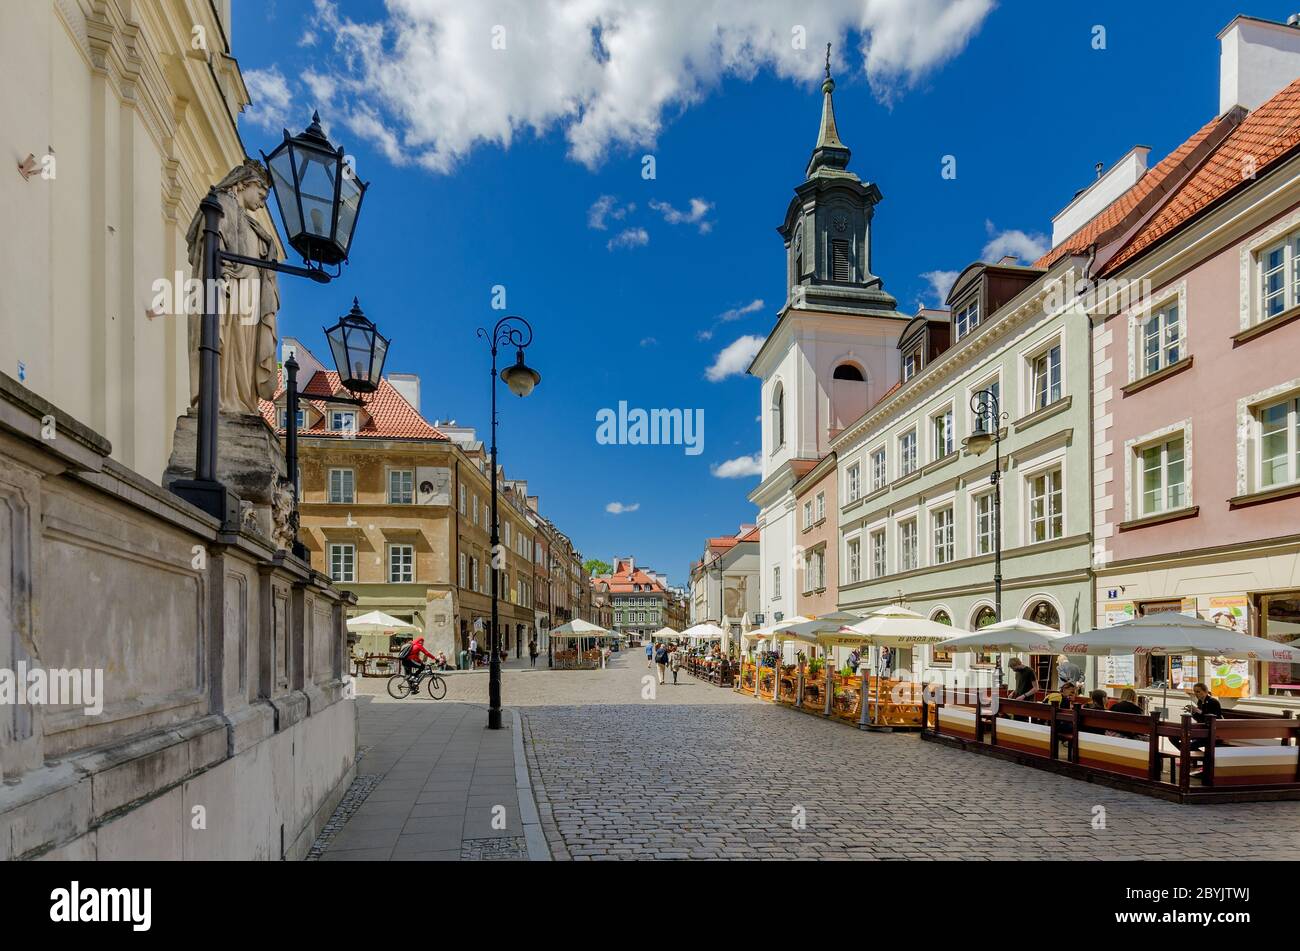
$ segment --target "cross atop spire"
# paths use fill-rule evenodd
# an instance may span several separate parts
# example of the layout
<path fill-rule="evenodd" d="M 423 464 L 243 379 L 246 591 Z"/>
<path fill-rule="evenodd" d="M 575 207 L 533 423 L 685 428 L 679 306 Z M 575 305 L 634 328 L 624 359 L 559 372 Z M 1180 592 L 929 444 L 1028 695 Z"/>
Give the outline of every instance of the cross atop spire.
<path fill-rule="evenodd" d="M 818 138 L 806 172 L 809 177 L 822 168 L 838 170 L 846 168 L 851 153 L 839 137 L 835 118 L 832 94 L 835 87 L 830 68 L 831 44 L 828 42 L 826 52 L 825 79 L 822 85 L 823 99 L 823 106 Z"/>

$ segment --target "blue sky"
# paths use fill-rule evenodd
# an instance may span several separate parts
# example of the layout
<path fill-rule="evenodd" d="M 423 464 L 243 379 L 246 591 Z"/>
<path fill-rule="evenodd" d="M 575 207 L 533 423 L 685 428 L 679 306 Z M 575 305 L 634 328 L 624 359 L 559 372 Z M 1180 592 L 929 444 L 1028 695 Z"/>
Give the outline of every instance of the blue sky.
<path fill-rule="evenodd" d="M 827 38 L 837 40 L 836 107 L 841 136 L 853 151 L 850 167 L 885 194 L 875 216 L 873 265 L 905 312 L 936 300 L 928 272 L 957 271 L 980 256 L 1032 251 L 1069 198 L 1135 144 L 1150 145 L 1152 165 L 1217 112 L 1218 32 L 1238 12 L 1283 20 L 1290 9 L 1279 3 L 1056 4 L 933 0 L 930 16 L 874 2 L 877 41 L 865 71 L 861 32 L 838 33 L 832 13 L 807 26 L 807 51 L 727 53 L 727 64 L 708 62 L 695 43 L 712 29 L 707 18 L 656 26 L 644 36 L 631 24 L 593 36 L 584 24 L 560 23 L 554 38 L 533 22 L 516 26 L 515 2 L 459 4 L 476 10 L 466 40 L 453 3 L 427 2 L 443 32 L 435 40 L 401 3 L 235 0 L 232 47 L 256 95 L 256 111 L 240 120 L 246 147 L 270 151 L 284 123 L 299 132 L 315 106 L 370 186 L 345 276 L 328 286 L 282 281 L 281 329 L 326 356 L 320 329 L 348 309 L 353 294 L 394 343 L 386 369 L 422 375 L 424 415 L 488 428 L 488 352 L 474 331 L 502 315 L 490 308 L 493 285 L 505 285 L 509 311 L 527 316 L 537 333 L 527 358 L 544 379 L 528 400 L 501 395 L 500 452 L 508 477 L 528 479 L 544 510 L 590 558 L 632 554 L 681 583 L 707 536 L 729 533 L 757 515 L 746 497 L 758 478 L 720 478 L 713 469 L 758 450 L 758 381 L 742 374 L 709 379 L 719 353 L 742 337 L 766 335 L 784 298 L 784 252 L 775 231 L 815 141 L 820 107 L 817 78 Z M 704 451 L 688 456 L 680 446 L 609 446 L 596 442 L 596 413 L 623 400 L 631 407 L 704 409 Z M 504 22 L 507 50 L 493 50 L 482 30 Z M 621 68 L 624 85 L 609 87 L 600 62 Z M 785 41 L 790 15 L 772 15 L 776 35 Z M 956 158 L 956 179 L 940 177 L 944 155 Z M 641 177 L 644 154 L 655 156 L 656 178 Z M 1093 49 L 1097 26 L 1104 27 L 1105 49 Z M 429 63 L 418 54 L 421 41 L 437 53 Z"/>

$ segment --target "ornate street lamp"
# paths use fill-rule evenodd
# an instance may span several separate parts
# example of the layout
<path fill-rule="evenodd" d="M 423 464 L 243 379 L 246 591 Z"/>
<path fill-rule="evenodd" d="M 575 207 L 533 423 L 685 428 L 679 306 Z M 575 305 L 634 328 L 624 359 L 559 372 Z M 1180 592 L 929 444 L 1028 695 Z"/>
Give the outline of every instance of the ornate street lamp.
<path fill-rule="evenodd" d="M 995 608 L 998 622 L 1002 620 L 1001 528 L 1000 469 L 1000 445 L 1003 435 L 1002 422 L 1008 415 L 1000 411 L 998 391 L 990 388 L 972 393 L 970 404 L 977 424 L 974 432 L 963 440 L 963 447 L 976 456 L 982 455 L 991 445 L 995 450 L 995 464 L 989 480 L 994 488 L 993 506 L 994 566 Z"/>
<path fill-rule="evenodd" d="M 477 334 L 489 341 L 491 356 L 491 466 L 489 474 L 491 485 L 491 615 L 488 729 L 501 729 L 502 725 L 498 608 L 500 563 L 505 557 L 499 546 L 497 483 L 497 419 L 496 400 L 497 360 L 499 348 L 513 346 L 517 352 L 515 364 L 501 371 L 500 376 L 513 393 L 521 397 L 529 395 L 540 380 L 540 374 L 525 364 L 522 350 L 531 344 L 533 336 L 531 325 L 521 316 L 507 316 L 500 319 L 491 331 L 479 327 Z"/>
<path fill-rule="evenodd" d="M 268 156 L 264 154 L 289 243 L 307 262 L 303 267 L 241 255 L 220 248 L 219 231 L 223 211 L 214 187 L 199 204 L 203 215 L 203 269 L 204 291 L 200 326 L 198 423 L 195 478 L 172 482 L 172 490 L 227 525 L 238 521 L 239 505 L 235 494 L 216 479 L 219 396 L 219 315 L 211 305 L 217 295 L 207 292 L 211 282 L 220 279 L 223 262 L 236 263 L 327 283 L 339 274 L 326 272 L 326 266 L 340 266 L 347 259 L 366 184 L 359 182 L 344 160 L 343 148 L 334 149 L 320 128 L 318 114 L 314 113 L 311 125 L 300 136 L 290 137 L 286 129 L 284 141 Z"/>
<path fill-rule="evenodd" d="M 348 256 L 357 219 L 368 183 L 361 183 L 346 160 L 342 147 L 334 149 L 322 130 L 318 113 L 313 112 L 312 123 L 300 135 L 292 136 L 285 129 L 283 142 L 269 154 L 261 153 L 269 171 L 289 243 L 309 263 L 319 266 L 340 265 Z"/>
<path fill-rule="evenodd" d="M 379 333 L 374 323 L 367 318 L 359 306 L 358 299 L 354 297 L 353 307 L 349 313 L 341 317 L 336 325 L 325 331 L 342 385 L 354 394 L 374 392 L 378 387 L 390 341 Z"/>

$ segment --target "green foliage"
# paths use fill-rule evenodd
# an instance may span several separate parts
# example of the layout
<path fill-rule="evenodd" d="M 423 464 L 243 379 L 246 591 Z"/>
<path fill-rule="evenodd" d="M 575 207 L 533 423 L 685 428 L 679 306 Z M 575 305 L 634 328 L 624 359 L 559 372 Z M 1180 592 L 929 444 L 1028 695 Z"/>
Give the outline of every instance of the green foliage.
<path fill-rule="evenodd" d="M 584 569 L 592 576 L 609 574 L 612 570 L 612 566 L 608 563 L 596 558 L 591 558 L 584 562 Z"/>

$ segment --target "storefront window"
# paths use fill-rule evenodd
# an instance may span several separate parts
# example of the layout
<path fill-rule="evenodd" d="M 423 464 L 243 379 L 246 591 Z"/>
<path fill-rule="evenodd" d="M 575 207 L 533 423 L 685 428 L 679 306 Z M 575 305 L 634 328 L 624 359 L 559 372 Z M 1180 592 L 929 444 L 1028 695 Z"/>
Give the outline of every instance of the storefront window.
<path fill-rule="evenodd" d="M 952 664 L 952 655 L 950 652 L 941 650 L 934 646 L 931 650 L 931 661 L 932 665 L 950 667 Z M 936 612 L 932 615 L 931 620 L 937 623 L 949 626 L 952 624 L 951 618 L 946 611 L 941 610 Z"/>
<path fill-rule="evenodd" d="M 1041 601 L 1034 604 L 1027 613 L 1027 619 L 1036 623 L 1044 625 L 1058 631 L 1060 630 L 1060 616 L 1054 605 L 1047 601 Z M 1056 656 L 1047 654 L 1034 654 L 1029 656 L 1031 664 L 1040 685 L 1050 685 L 1056 683 L 1055 670 Z"/>
<path fill-rule="evenodd" d="M 1291 592 L 1284 594 L 1262 596 L 1261 615 L 1262 637 L 1282 643 L 1290 643 L 1300 638 L 1300 592 Z M 1262 666 L 1269 694 L 1294 695 L 1300 691 L 1300 664 L 1270 663 Z"/>
<path fill-rule="evenodd" d="M 984 605 L 977 612 L 972 623 L 972 630 L 977 631 L 997 621 L 997 616 L 993 608 Z M 993 666 L 996 661 L 996 654 L 981 651 L 974 654 L 973 662 L 974 666 Z"/>

